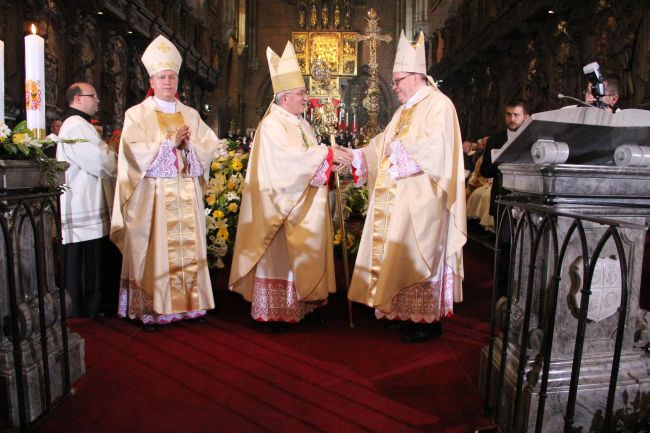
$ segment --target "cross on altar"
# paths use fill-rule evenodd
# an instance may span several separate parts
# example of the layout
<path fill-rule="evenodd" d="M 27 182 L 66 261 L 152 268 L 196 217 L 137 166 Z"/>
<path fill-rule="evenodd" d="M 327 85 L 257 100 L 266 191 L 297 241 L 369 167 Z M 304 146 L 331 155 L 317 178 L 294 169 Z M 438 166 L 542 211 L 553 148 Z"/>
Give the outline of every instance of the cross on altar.
<path fill-rule="evenodd" d="M 368 88 L 366 97 L 363 101 L 363 105 L 368 111 L 368 121 L 366 127 L 366 132 L 369 138 L 375 136 L 378 132 L 378 125 L 377 121 L 379 108 L 379 87 L 377 75 L 378 64 L 377 63 L 377 46 L 379 42 L 391 42 L 392 36 L 385 34 L 380 34 L 381 30 L 378 25 L 379 19 L 376 12 L 372 8 L 368 11 L 366 20 L 368 24 L 365 30 L 365 34 L 356 34 L 354 39 L 358 42 L 369 42 L 369 71 Z"/>

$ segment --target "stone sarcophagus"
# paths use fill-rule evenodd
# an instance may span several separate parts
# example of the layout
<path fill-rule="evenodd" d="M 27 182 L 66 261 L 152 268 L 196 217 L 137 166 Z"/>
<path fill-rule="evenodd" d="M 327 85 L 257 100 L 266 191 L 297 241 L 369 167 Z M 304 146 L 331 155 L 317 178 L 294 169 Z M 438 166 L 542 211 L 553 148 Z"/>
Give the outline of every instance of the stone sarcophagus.
<path fill-rule="evenodd" d="M 613 431 L 614 412 L 638 396 L 650 393 L 650 357 L 643 347 L 647 345 L 650 314 L 638 307 L 647 221 L 650 214 L 650 146 L 650 111 L 627 110 L 614 114 L 594 108 L 569 108 L 534 115 L 504 147 L 493 156 L 502 174 L 502 185 L 511 193 L 500 198 L 497 249 L 509 248 L 509 276 L 494 281 L 508 281 L 507 288 L 495 288 L 490 343 L 482 351 L 480 380 L 486 409 L 502 432 L 573 432 L 581 426 L 583 430 Z"/>

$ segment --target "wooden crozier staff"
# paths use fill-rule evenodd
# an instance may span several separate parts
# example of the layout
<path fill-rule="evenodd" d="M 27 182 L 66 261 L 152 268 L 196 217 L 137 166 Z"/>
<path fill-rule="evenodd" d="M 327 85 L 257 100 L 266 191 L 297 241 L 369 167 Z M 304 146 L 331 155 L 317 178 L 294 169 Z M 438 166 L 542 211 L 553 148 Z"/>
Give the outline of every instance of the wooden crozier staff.
<path fill-rule="evenodd" d="M 336 145 L 335 138 L 338 128 L 338 117 L 336 112 L 336 108 L 333 103 L 330 81 L 330 73 L 329 68 L 325 61 L 321 60 L 317 60 L 312 67 L 311 72 L 311 77 L 317 82 L 319 87 L 325 90 L 326 96 L 320 100 L 325 101 L 316 111 L 315 119 L 316 125 L 315 129 L 319 135 L 325 135 L 329 136 L 330 144 L 332 146 Z M 334 170 L 336 205 L 338 209 L 338 220 L 342 237 L 341 241 L 346 289 L 346 294 L 350 286 L 350 280 L 348 258 L 347 240 L 345 228 L 343 201 L 340 186 L 340 181 L 339 172 Z M 350 329 L 354 327 L 352 312 L 352 302 L 348 299 L 348 316 Z"/>

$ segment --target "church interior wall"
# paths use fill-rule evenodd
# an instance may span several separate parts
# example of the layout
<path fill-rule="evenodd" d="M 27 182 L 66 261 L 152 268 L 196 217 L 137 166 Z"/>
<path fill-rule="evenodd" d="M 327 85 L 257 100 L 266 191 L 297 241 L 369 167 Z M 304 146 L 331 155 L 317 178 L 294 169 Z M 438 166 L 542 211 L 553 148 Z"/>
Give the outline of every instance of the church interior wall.
<path fill-rule="evenodd" d="M 511 97 L 523 97 L 534 112 L 556 109 L 571 103 L 556 97 L 560 93 L 582 99 L 587 83 L 582 72 L 583 65 L 597 61 L 603 72 L 612 72 L 618 75 L 621 81 L 619 105 L 623 108 L 650 108 L 650 31 L 650 3 L 631 0 L 577 0 L 573 2 L 504 0 L 464 0 L 454 15 L 446 20 L 443 28 L 434 28 L 429 41 L 432 51 L 443 55 L 431 69 L 434 78 L 443 80 L 442 88 L 451 97 L 457 108 L 464 137 L 474 140 L 503 128 L 503 105 Z"/>

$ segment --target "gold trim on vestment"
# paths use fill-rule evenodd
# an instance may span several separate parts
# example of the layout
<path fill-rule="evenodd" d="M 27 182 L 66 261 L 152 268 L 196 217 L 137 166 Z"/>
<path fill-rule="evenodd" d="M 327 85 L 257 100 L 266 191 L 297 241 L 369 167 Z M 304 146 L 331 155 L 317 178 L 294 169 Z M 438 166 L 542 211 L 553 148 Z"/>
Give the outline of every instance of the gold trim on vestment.
<path fill-rule="evenodd" d="M 396 183 L 389 174 L 390 162 L 388 157 L 384 156 L 380 164 L 375 185 L 375 195 L 372 243 L 371 289 L 371 299 L 375 298 L 378 279 L 381 269 L 381 265 L 386 247 L 386 236 L 390 221 L 391 211 L 395 201 Z M 412 107 L 402 111 L 399 121 L 394 134 L 393 141 L 407 134 L 417 104 Z M 382 156 L 386 146 L 391 144 L 385 142 L 382 151 Z"/>
<path fill-rule="evenodd" d="M 172 311 L 188 311 L 199 309 L 198 290 L 198 266 L 196 254 L 195 227 L 193 210 L 197 205 L 194 201 L 194 184 L 192 178 L 179 177 L 164 179 L 165 203 L 167 215 L 167 221 L 169 273 L 169 282 L 171 297 Z"/>
<path fill-rule="evenodd" d="M 194 200 L 194 183 L 192 177 L 182 177 L 185 164 L 181 153 L 178 149 L 174 149 L 178 166 L 178 175 L 174 178 L 166 178 L 163 182 L 167 222 L 169 274 L 169 283 L 171 298 L 172 311 L 177 312 L 191 311 L 199 308 L 198 266 L 196 254 L 196 248 L 194 210 L 198 205 Z M 157 118 L 161 135 L 161 140 L 171 139 L 175 133 L 185 122 L 181 113 L 165 113 L 156 111 Z"/>

